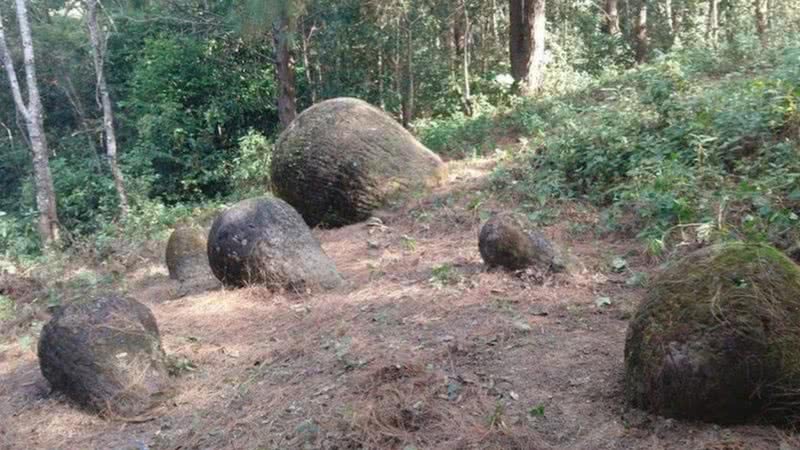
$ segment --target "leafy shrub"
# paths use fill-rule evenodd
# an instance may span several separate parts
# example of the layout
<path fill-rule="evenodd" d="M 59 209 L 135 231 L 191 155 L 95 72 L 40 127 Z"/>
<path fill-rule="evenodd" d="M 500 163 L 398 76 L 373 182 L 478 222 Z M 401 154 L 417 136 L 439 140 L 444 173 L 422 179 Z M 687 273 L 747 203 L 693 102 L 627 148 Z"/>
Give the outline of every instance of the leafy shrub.
<path fill-rule="evenodd" d="M 748 67 L 722 64 L 711 73 L 708 62 L 734 57 L 692 50 L 657 59 L 654 63 L 591 86 L 581 92 L 546 100 L 521 101 L 501 122 L 505 128 L 532 137 L 527 149 L 495 174 L 496 186 L 512 190 L 542 206 L 550 199 L 569 198 L 584 199 L 606 207 L 606 225 L 613 230 L 637 233 L 655 254 L 677 237 L 702 240 L 732 237 L 771 241 L 785 247 L 798 241 L 798 214 L 800 210 L 800 137 L 797 107 L 800 90 L 800 78 L 797 74 L 797 50 L 769 53 L 750 63 L 751 67 L 772 67 L 756 76 L 747 74 Z M 461 130 L 451 130 L 450 135 L 458 135 Z"/>
<path fill-rule="evenodd" d="M 453 158 L 475 157 L 488 153 L 494 146 L 497 132 L 495 128 L 496 123 L 492 114 L 479 114 L 471 118 L 459 113 L 450 118 L 442 119 L 423 120 L 416 123 L 420 141 L 432 150 L 446 157 Z"/>
<path fill-rule="evenodd" d="M 241 197 L 249 197 L 259 195 L 270 189 L 271 182 L 270 175 L 270 167 L 272 155 L 272 144 L 262 133 L 253 130 L 239 139 L 239 156 L 234 159 L 231 175 L 237 194 Z"/>
<path fill-rule="evenodd" d="M 16 261 L 24 259 L 28 259 L 39 254 L 39 239 L 35 225 L 38 215 L 35 211 L 30 211 L 25 214 L 19 214 L 11 215 L 0 210 L 0 258 Z"/>
<path fill-rule="evenodd" d="M 129 84 L 129 97 L 123 104 L 125 112 L 136 117 L 136 142 L 126 159 L 129 171 L 135 176 L 143 174 L 154 178 L 148 195 L 170 202 L 192 201 L 230 195 L 233 189 L 227 163 L 237 155 L 240 137 L 257 127 L 265 131 L 273 131 L 278 122 L 274 104 L 275 84 L 271 66 L 255 48 L 241 48 L 241 43 L 235 39 L 203 42 L 185 37 L 160 36 L 146 39 L 142 50 L 134 56 L 137 60 Z"/>

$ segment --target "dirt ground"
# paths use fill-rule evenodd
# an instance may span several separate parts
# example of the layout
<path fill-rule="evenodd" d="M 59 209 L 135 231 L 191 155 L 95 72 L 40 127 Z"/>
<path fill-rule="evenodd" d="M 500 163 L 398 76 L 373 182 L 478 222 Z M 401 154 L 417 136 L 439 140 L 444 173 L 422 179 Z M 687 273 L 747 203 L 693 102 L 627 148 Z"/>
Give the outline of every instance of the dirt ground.
<path fill-rule="evenodd" d="M 654 272 L 658 264 L 642 256 L 637 241 L 594 234 L 596 214 L 576 207 L 564 209 L 557 224 L 545 228 L 544 233 L 567 249 L 579 264 L 573 276 L 546 276 L 489 271 L 482 263 L 477 246 L 478 228 L 488 212 L 521 207 L 495 198 L 486 185 L 492 161 L 451 162 L 451 183 L 444 189 L 414 201 L 401 210 L 378 215 L 383 221 L 315 232 L 348 281 L 348 287 L 333 293 L 271 293 L 258 287 L 222 291 L 211 279 L 189 286 L 170 280 L 160 260 L 144 261 L 118 286 L 151 308 L 159 322 L 165 350 L 176 359 L 176 394 L 169 403 L 138 423 L 104 420 L 80 410 L 49 389 L 39 370 L 33 341 L 18 338 L 0 347 L 0 449 L 355 449 L 359 448 L 434 449 L 800 449 L 800 440 L 790 431 L 764 426 L 727 427 L 677 421 L 626 409 L 622 397 L 623 348 L 628 319 L 644 291 L 633 275 Z M 623 257 L 628 267 L 615 273 L 615 258 Z"/>

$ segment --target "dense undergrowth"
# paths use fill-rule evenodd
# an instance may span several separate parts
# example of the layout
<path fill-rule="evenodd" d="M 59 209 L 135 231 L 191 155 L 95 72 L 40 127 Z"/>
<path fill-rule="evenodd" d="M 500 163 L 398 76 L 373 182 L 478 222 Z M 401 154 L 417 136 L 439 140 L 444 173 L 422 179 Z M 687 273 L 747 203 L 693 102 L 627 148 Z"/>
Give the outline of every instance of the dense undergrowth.
<path fill-rule="evenodd" d="M 694 49 L 674 52 L 651 63 L 619 74 L 609 74 L 557 96 L 527 99 L 506 108 L 471 118 L 462 117 L 425 123 L 420 135 L 431 148 L 453 158 L 491 152 L 514 136 L 523 149 L 510 155 L 493 174 L 493 185 L 498 191 L 519 196 L 531 211 L 551 208 L 561 200 L 583 200 L 601 208 L 603 230 L 637 234 L 654 256 L 681 242 L 726 239 L 767 240 L 786 250 L 797 251 L 800 206 L 800 48 L 796 45 L 768 51 L 741 48 L 746 42 L 717 51 Z M 742 56 L 758 54 L 756 58 Z"/>

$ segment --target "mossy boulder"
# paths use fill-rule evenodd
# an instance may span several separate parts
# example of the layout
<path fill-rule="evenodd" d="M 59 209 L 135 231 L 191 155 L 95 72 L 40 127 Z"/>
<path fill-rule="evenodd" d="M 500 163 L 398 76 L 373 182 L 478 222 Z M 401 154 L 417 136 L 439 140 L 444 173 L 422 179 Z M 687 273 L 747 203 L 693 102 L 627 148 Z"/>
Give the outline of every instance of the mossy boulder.
<path fill-rule="evenodd" d="M 170 393 L 167 364 L 155 318 L 147 307 L 133 299 L 117 295 L 108 295 L 86 303 L 73 304 L 60 308 L 43 328 L 38 346 L 38 353 L 41 371 L 54 390 L 62 392 L 75 402 L 91 410 L 112 416 L 129 417 L 137 416 L 158 405 Z"/>
<path fill-rule="evenodd" d="M 165 259 L 170 278 L 182 281 L 196 278 L 212 276 L 208 262 L 207 251 L 207 239 L 208 231 L 198 227 L 184 225 L 176 228 L 170 236 L 166 247 Z"/>
<path fill-rule="evenodd" d="M 715 422 L 725 424 L 765 421 L 774 422 L 795 421 L 800 415 L 800 268 L 779 251 L 767 245 L 743 243 L 728 243 L 701 249 L 670 265 L 650 283 L 649 291 L 630 324 L 625 345 L 625 394 L 629 405 L 665 416 Z"/>
<path fill-rule="evenodd" d="M 301 291 L 312 288 L 332 289 L 341 285 L 343 281 L 333 262 L 325 253 L 298 212 L 283 200 L 265 197 L 242 201 L 222 212 L 213 223 L 209 236 L 207 249 L 209 262 L 214 275 L 227 286 L 239 287 L 254 284 L 264 285 L 271 288 Z"/>
<path fill-rule="evenodd" d="M 295 207 L 311 228 L 319 225 L 331 227 L 343 226 L 368 219 L 373 211 L 412 193 L 440 184 L 446 176 L 446 168 L 440 158 L 417 141 L 411 134 L 385 113 L 363 101 L 350 98 L 337 98 L 316 104 L 299 115 L 281 135 L 274 149 L 271 166 L 271 177 L 275 194 Z"/>
<path fill-rule="evenodd" d="M 556 272 L 566 271 L 568 267 L 563 251 L 550 241 L 533 226 L 528 219 L 519 214 L 506 212 L 493 215 L 482 227 L 479 236 L 479 251 L 485 263 L 491 267 L 501 267 L 511 270 L 519 270 L 531 267 Z"/>

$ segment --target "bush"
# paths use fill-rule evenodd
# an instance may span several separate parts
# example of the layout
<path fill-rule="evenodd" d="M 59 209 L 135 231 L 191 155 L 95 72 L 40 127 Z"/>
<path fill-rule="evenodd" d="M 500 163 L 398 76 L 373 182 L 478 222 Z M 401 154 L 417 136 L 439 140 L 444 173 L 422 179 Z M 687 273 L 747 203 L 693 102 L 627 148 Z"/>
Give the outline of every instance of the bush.
<path fill-rule="evenodd" d="M 17 261 L 31 258 L 39 254 L 39 239 L 36 228 L 36 222 L 38 215 L 34 210 L 23 214 L 10 215 L 0 210 L 0 258 L 10 260 Z"/>
<path fill-rule="evenodd" d="M 521 153 L 494 178 L 515 177 L 511 182 L 503 181 L 499 184 L 541 205 L 552 199 L 584 199 L 607 208 L 607 224 L 611 229 L 636 231 L 654 252 L 662 251 L 677 230 L 690 231 L 693 239 L 742 238 L 771 241 L 784 248 L 798 241 L 800 198 L 800 117 L 797 106 L 800 95 L 800 78 L 796 70 L 798 50 L 765 53 L 761 59 L 751 62 L 751 67 L 772 67 L 757 76 L 747 74 L 748 66 L 724 73 L 724 63 L 711 74 L 708 63 L 724 57 L 708 51 L 691 50 L 660 58 L 654 63 L 591 86 L 581 92 L 546 100 L 521 101 L 500 123 L 509 131 L 531 136 L 527 150 Z M 459 136 L 467 127 L 448 129 L 449 135 Z"/>
<path fill-rule="evenodd" d="M 249 133 L 239 138 L 239 156 L 234 159 L 231 177 L 238 197 L 245 198 L 262 195 L 271 189 L 270 167 L 272 156 L 272 143 L 262 134 L 251 129 Z"/>

